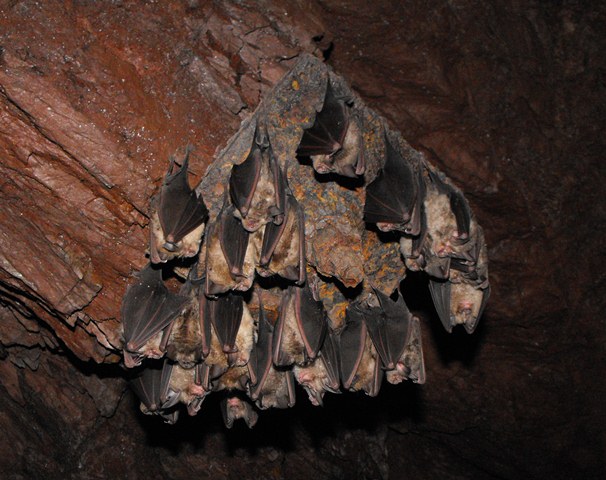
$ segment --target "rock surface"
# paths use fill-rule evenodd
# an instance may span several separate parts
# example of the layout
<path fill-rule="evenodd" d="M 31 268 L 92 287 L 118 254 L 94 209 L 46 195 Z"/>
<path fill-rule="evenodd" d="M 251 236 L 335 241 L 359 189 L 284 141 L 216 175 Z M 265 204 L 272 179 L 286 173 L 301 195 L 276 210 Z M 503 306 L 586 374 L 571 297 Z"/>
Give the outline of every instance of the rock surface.
<path fill-rule="evenodd" d="M 192 478 L 408 478 L 597 478 L 605 472 L 604 366 L 606 333 L 601 320 L 606 302 L 602 243 L 606 211 L 600 188 L 604 175 L 602 127 L 604 114 L 603 8 L 578 2 L 513 4 L 476 2 L 439 2 L 428 9 L 425 2 L 312 1 L 299 6 L 290 2 L 187 2 L 75 2 L 58 5 L 31 1 L 0 2 L 0 367 L 1 477 L 6 478 Z M 475 335 L 445 334 L 431 306 L 425 278 L 413 275 L 406 279 L 407 304 L 421 314 L 428 381 L 425 386 L 386 385 L 377 400 L 350 394 L 327 397 L 323 410 L 301 401 L 291 412 L 268 412 L 250 433 L 241 425 L 226 433 L 216 403 L 205 404 L 204 413 L 170 427 L 138 414 L 118 363 L 120 301 L 133 272 L 145 265 L 149 199 L 161 181 L 170 155 L 193 143 L 191 183 L 199 182 L 213 157 L 301 53 L 323 54 L 366 103 L 382 115 L 413 145 L 434 151 L 440 168 L 464 191 L 488 239 L 493 297 Z"/>

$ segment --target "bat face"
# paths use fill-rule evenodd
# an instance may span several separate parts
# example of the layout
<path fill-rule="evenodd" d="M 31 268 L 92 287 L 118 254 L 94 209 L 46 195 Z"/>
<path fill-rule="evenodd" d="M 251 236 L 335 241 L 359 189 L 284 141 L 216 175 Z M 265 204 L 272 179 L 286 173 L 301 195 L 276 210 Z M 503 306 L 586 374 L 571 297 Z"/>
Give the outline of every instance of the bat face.
<path fill-rule="evenodd" d="M 230 178 L 230 194 L 235 209 L 232 215 L 241 220 L 243 228 L 250 232 L 255 232 L 270 221 L 280 225 L 284 216 L 286 185 L 284 177 L 280 167 L 272 152 L 267 134 L 258 131 L 250 153 L 246 160 L 240 165 L 234 165 Z"/>
<path fill-rule="evenodd" d="M 149 355 L 143 352 L 146 343 L 163 331 L 175 319 L 187 302 L 187 298 L 172 293 L 167 289 L 162 280 L 161 270 L 152 268 L 150 263 L 140 272 L 138 281 L 129 287 L 123 299 L 121 313 L 125 345 L 124 350 L 127 367 L 139 365 L 143 357 Z"/>
<path fill-rule="evenodd" d="M 243 419 L 248 427 L 251 428 L 257 423 L 258 418 L 258 414 L 252 405 L 245 399 L 238 396 L 230 396 L 223 399 L 221 403 L 221 408 L 225 425 L 230 430 L 233 426 L 234 422 L 238 419 Z"/>
<path fill-rule="evenodd" d="M 419 172 L 398 152 L 386 136 L 385 141 L 385 162 L 383 167 L 379 172 L 375 180 L 366 187 L 366 200 L 364 208 L 364 220 L 369 223 L 374 223 L 383 231 L 397 230 L 412 234 L 417 234 L 419 229 L 421 193 L 419 189 Z"/>
<path fill-rule="evenodd" d="M 285 219 L 280 226 L 269 222 L 265 227 L 259 265 L 256 269 L 260 275 L 266 277 L 276 274 L 300 284 L 304 283 L 306 275 L 305 242 L 305 227 L 303 210 L 294 197 L 288 194 L 287 198 Z"/>
<path fill-rule="evenodd" d="M 204 399 L 210 392 L 201 383 L 197 368 L 184 369 L 177 364 L 173 366 L 169 384 L 169 390 L 178 396 L 178 401 L 186 405 L 189 415 L 195 415 L 199 410 Z"/>

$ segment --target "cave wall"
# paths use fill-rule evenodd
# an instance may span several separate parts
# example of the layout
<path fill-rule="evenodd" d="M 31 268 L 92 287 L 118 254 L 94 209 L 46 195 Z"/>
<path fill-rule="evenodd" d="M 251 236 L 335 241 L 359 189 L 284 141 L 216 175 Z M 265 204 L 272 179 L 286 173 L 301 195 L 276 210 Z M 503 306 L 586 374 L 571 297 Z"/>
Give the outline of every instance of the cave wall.
<path fill-rule="evenodd" d="M 205 2 L 192 0 L 180 2 L 0 2 L 0 375 L 1 475 L 7 478 L 203 477 L 318 478 L 596 478 L 605 471 L 604 367 L 606 334 L 602 314 L 606 299 L 601 243 L 606 217 L 600 186 L 604 173 L 602 129 L 604 113 L 603 7 L 576 2 L 436 2 L 429 9 L 425 2 Z M 487 237 L 493 297 L 475 334 L 444 333 L 435 314 L 422 275 L 406 279 L 407 301 L 422 317 L 428 384 L 386 386 L 376 400 L 352 394 L 329 397 L 323 409 L 311 407 L 302 396 L 294 410 L 265 413 L 254 430 L 224 431 L 217 404 L 207 400 L 200 415 L 169 427 L 138 413 L 119 364 L 119 305 L 126 286 L 146 261 L 148 199 L 162 180 L 169 155 L 193 143 L 191 169 L 199 180 L 213 156 L 302 52 L 324 56 L 362 98 L 411 143 L 434 151 L 441 169 L 464 191 Z"/>

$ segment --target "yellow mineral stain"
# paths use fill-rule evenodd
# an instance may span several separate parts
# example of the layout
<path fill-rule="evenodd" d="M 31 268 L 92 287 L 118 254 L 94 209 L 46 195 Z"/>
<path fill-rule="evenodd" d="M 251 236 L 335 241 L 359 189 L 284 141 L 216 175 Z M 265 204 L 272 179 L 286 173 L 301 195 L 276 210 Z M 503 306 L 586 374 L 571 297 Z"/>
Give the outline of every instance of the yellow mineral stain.
<path fill-rule="evenodd" d="M 299 87 L 299 82 L 297 80 L 293 80 L 291 86 L 292 84 L 292 88 L 296 91 L 299 90 L 300 86 Z"/>

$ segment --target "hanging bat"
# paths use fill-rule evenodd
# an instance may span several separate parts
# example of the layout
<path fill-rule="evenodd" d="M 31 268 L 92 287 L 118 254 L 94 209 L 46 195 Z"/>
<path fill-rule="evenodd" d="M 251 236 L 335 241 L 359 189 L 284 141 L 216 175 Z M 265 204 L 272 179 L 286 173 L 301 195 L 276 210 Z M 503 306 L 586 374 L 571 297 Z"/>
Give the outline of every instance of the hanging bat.
<path fill-rule="evenodd" d="M 178 401 L 186 405 L 189 416 L 195 416 L 200 409 L 203 401 L 210 392 L 208 381 L 208 373 L 206 367 L 202 364 L 198 364 L 193 368 L 187 369 L 183 368 L 176 363 L 172 368 L 169 383 L 169 391 L 172 396 L 176 396 Z"/>
<path fill-rule="evenodd" d="M 449 281 L 439 281 L 430 279 L 430 291 L 437 311 L 440 319 L 445 329 L 450 333 L 453 327 L 459 324 L 463 324 L 468 333 L 473 333 L 482 314 L 490 294 L 490 287 L 480 288 L 463 281 L 456 283 Z"/>
<path fill-rule="evenodd" d="M 310 364 L 303 366 L 294 365 L 293 372 L 296 380 L 307 392 L 310 402 L 315 406 L 319 406 L 323 405 L 323 398 L 326 391 L 333 393 L 340 393 L 339 363 L 337 345 L 332 331 L 328 330 L 328 334 L 326 336 L 318 357 Z"/>
<path fill-rule="evenodd" d="M 355 178 L 365 172 L 365 164 L 363 150 L 363 139 L 359 121 L 351 112 L 350 99 L 336 95 L 328 79 L 325 97 L 322 109 L 317 113 L 314 124 L 304 132 L 296 154 L 302 156 L 309 156 L 312 161 L 314 170 L 320 174 L 325 174 L 333 172 L 343 176 Z"/>
<path fill-rule="evenodd" d="M 170 332 L 161 333 L 174 321 L 176 316 L 180 314 L 188 299 L 169 291 L 162 280 L 162 272 L 149 264 L 139 272 L 139 281 L 128 288 L 122 302 L 121 314 L 124 340 L 124 364 L 129 368 L 140 365 L 143 358 L 161 358 L 164 354 Z"/>
<path fill-rule="evenodd" d="M 370 396 L 378 395 L 383 377 L 380 358 L 368 334 L 362 313 L 351 306 L 346 309 L 346 324 L 340 335 L 340 376 L 344 389 L 351 391 L 363 391 Z"/>
<path fill-rule="evenodd" d="M 191 257 L 197 255 L 208 215 L 208 211 L 201 196 L 197 195 L 195 191 L 190 188 L 187 177 L 190 149 L 188 148 L 182 165 L 177 172 L 173 173 L 176 161 L 171 158 L 170 165 L 159 194 L 152 199 L 151 212 L 151 228 L 150 255 L 152 263 L 163 263 L 175 257 Z"/>
<path fill-rule="evenodd" d="M 272 361 L 273 353 L 272 349 L 274 329 L 270 322 L 265 315 L 261 299 L 259 299 L 259 313 L 257 341 L 252 351 L 248 365 L 250 381 L 248 388 L 249 397 L 253 400 L 260 409 L 292 407 L 295 403 L 295 388 L 292 370 L 279 370 L 274 367 Z"/>
<path fill-rule="evenodd" d="M 234 422 L 238 419 L 243 419 L 248 428 L 253 428 L 258 420 L 258 414 L 252 404 L 246 399 L 235 395 L 224 397 L 220 405 L 225 425 L 230 430 L 233 426 Z"/>
<path fill-rule="evenodd" d="M 141 402 L 140 407 L 142 413 L 149 415 L 159 414 L 167 423 L 174 424 L 178 418 L 178 410 L 170 410 L 178 403 L 179 397 L 169 390 L 169 382 L 172 372 L 172 366 L 168 361 L 163 361 L 161 367 L 155 366 L 148 366 L 129 383 L 131 387 Z"/>
<path fill-rule="evenodd" d="M 205 291 L 206 295 L 212 296 L 232 290 L 245 291 L 251 287 L 254 280 L 255 266 L 258 261 L 261 247 L 261 231 L 251 234 L 244 229 L 241 223 L 233 215 L 234 209 L 230 205 L 225 205 L 216 221 L 208 226 L 205 243 L 206 257 L 206 282 Z"/>
<path fill-rule="evenodd" d="M 303 365 L 316 358 L 326 335 L 327 327 L 326 314 L 322 302 L 317 300 L 309 286 L 305 285 L 303 287 L 291 286 L 284 292 L 280 308 L 280 314 L 273 335 L 273 361 L 276 366 L 288 366 L 294 364 Z"/>
<path fill-rule="evenodd" d="M 362 314 L 370 338 L 382 361 L 383 367 L 388 370 L 392 370 L 409 342 L 412 331 L 411 326 L 412 315 L 406 306 L 402 296 L 398 291 L 398 298 L 395 302 L 379 290 L 373 287 L 374 295 L 370 294 L 367 301 L 353 304 L 349 308 Z"/>
<path fill-rule="evenodd" d="M 267 133 L 262 131 L 258 127 L 249 155 L 243 163 L 232 167 L 229 183 L 230 195 L 232 202 L 235 207 L 233 214 L 242 221 L 243 227 L 250 232 L 254 232 L 269 222 L 277 224 L 282 223 L 284 215 L 286 188 L 286 181 L 277 160 L 273 154 Z"/>
<path fill-rule="evenodd" d="M 374 181 L 366 187 L 366 199 L 364 209 L 364 220 L 369 223 L 375 223 L 380 231 L 400 231 L 410 235 L 419 235 L 421 228 L 421 219 L 424 191 L 420 166 L 416 168 L 398 152 L 386 134 L 385 139 L 385 162 Z"/>
<path fill-rule="evenodd" d="M 284 278 L 295 281 L 299 286 L 305 282 L 306 274 L 305 235 L 305 226 L 303 210 L 296 200 L 292 195 L 287 195 L 285 219 L 280 226 L 270 222 L 265 227 L 259 265 L 256 272 L 265 277 L 277 274 Z"/>
<path fill-rule="evenodd" d="M 191 274 L 195 269 L 192 267 L 189 278 L 183 286 L 179 293 L 183 297 L 188 299 L 180 314 L 175 318 L 172 328 L 166 351 L 167 357 L 176 362 L 183 368 L 190 369 L 201 362 L 208 353 L 208 348 L 203 347 L 209 342 L 204 339 L 210 337 L 210 323 L 204 326 L 202 322 L 203 315 L 200 310 L 200 296 L 204 296 L 200 289 L 199 283 L 204 283 L 203 279 L 197 282 L 193 281 Z"/>
<path fill-rule="evenodd" d="M 386 372 L 386 378 L 389 383 L 396 384 L 400 383 L 407 378 L 417 384 L 424 384 L 426 379 L 421 336 L 420 324 L 419 320 L 416 316 L 412 316 L 410 321 L 411 325 L 411 334 L 403 353 L 397 361 L 394 369 Z"/>

